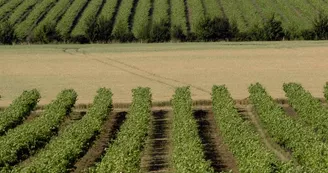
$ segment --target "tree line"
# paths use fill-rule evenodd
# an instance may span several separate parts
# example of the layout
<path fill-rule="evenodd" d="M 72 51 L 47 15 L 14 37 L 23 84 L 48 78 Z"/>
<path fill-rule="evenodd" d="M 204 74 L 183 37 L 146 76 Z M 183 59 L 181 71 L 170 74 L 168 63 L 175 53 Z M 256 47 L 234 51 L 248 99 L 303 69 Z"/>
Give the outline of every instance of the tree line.
<path fill-rule="evenodd" d="M 147 42 L 151 43 L 156 42 L 165 42 L 172 41 L 176 42 L 211 41 L 264 41 L 297 40 L 328 40 L 328 16 L 322 13 L 320 13 L 312 22 L 312 28 L 301 31 L 289 30 L 282 27 L 282 22 L 277 19 L 274 14 L 261 25 L 255 25 L 248 30 L 241 32 L 235 22 L 231 22 L 229 19 L 220 17 L 210 18 L 203 18 L 197 25 L 196 31 L 185 34 L 184 33 L 181 26 L 171 26 L 170 22 L 164 20 L 152 25 L 145 26 L 140 38 L 136 39 L 132 32 L 120 27 L 113 35 L 112 32 L 114 24 L 113 20 L 109 20 L 104 17 L 101 17 L 96 20 L 92 19 L 87 19 L 87 27 L 84 35 L 72 36 L 68 35 L 62 36 L 56 29 L 56 23 L 50 23 L 40 28 L 23 40 L 17 39 L 15 32 L 15 27 L 8 22 L 4 22 L 0 24 L 0 44 L 29 43 L 39 43 L 43 44 L 52 43 L 100 43 L 123 42 Z"/>

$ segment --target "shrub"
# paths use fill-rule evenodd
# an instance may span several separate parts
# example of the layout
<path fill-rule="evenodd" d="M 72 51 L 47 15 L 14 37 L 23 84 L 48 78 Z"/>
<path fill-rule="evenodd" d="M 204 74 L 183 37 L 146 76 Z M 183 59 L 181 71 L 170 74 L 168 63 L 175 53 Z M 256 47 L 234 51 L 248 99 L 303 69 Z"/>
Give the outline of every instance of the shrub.
<path fill-rule="evenodd" d="M 199 31 L 196 36 L 200 40 L 209 41 L 213 41 L 230 39 L 233 37 L 232 28 L 228 19 L 226 18 L 224 18 L 216 17 L 212 19 L 208 18 L 203 19 L 199 24 L 197 30 Z"/>
<path fill-rule="evenodd" d="M 184 33 L 182 28 L 179 24 L 179 26 L 174 25 L 171 29 L 171 40 L 176 41 L 186 41 L 186 37 L 187 37 Z"/>
<path fill-rule="evenodd" d="M 60 41 L 60 38 L 56 29 L 56 23 L 54 22 L 52 22 L 48 24 L 38 28 L 38 29 L 34 31 L 34 35 L 32 40 L 35 42 L 48 43 L 56 41 Z"/>
<path fill-rule="evenodd" d="M 275 15 L 272 15 L 272 17 L 264 23 L 263 30 L 263 39 L 267 41 L 276 41 L 281 40 L 285 37 L 285 33 L 283 28 L 282 26 L 282 22 L 275 19 Z"/>
<path fill-rule="evenodd" d="M 151 43 L 152 42 L 165 42 L 170 40 L 170 27 L 169 22 L 163 20 L 159 23 L 155 23 L 152 27 L 150 31 L 150 35 L 149 35 Z"/>
<path fill-rule="evenodd" d="M 130 42 L 134 40 L 135 39 L 132 33 L 133 32 L 128 31 L 125 27 L 125 26 L 120 24 L 120 22 L 119 22 L 115 24 L 116 26 L 116 30 L 112 34 L 113 39 L 117 40 L 121 42 Z"/>
<path fill-rule="evenodd" d="M 313 22 L 313 29 L 312 33 L 313 33 L 315 37 L 314 39 L 323 40 L 327 40 L 328 38 L 328 16 L 321 12 L 320 12 L 318 16 Z"/>
<path fill-rule="evenodd" d="M 264 22 L 263 26 L 258 25 L 258 24 L 253 26 L 249 31 L 242 34 L 241 35 L 242 40 L 253 41 L 274 41 L 283 40 L 286 35 L 286 34 L 282 26 L 282 22 L 275 19 L 275 15 L 271 15 L 273 16 L 270 18 L 265 22 Z"/>
<path fill-rule="evenodd" d="M 306 29 L 308 30 L 303 30 L 301 33 L 302 38 L 305 40 L 314 40 L 316 36 L 316 33 L 311 29 Z"/>
<path fill-rule="evenodd" d="M 86 33 L 86 37 L 89 41 L 90 42 L 95 42 L 95 41 L 107 43 L 109 41 L 111 37 L 111 33 L 113 26 L 113 21 L 108 19 L 103 16 L 101 16 L 96 21 L 92 18 L 88 19 L 87 24 L 87 28 L 85 32 Z"/>
<path fill-rule="evenodd" d="M 14 29 L 14 26 L 8 22 L 3 22 L 5 23 L 0 24 L 0 44 L 11 44 L 15 42 L 16 41 L 16 37 Z"/>

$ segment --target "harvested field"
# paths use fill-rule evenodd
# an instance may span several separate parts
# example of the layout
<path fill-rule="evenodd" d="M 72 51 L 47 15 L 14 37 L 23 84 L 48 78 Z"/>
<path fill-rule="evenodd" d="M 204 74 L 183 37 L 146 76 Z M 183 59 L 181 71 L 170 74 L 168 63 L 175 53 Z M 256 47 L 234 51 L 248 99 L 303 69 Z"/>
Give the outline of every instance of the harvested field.
<path fill-rule="evenodd" d="M 281 86 L 285 82 L 299 82 L 316 97 L 322 97 L 323 86 L 328 76 L 327 42 L 310 42 L 300 41 L 298 42 L 276 42 L 220 43 L 177 43 L 155 44 L 126 44 L 92 45 L 18 45 L 9 47 L 5 46 L 0 47 L 0 96 L 0 106 L 7 106 L 24 90 L 35 88 L 39 89 L 42 96 L 40 104 L 46 104 L 55 98 L 56 93 L 65 88 L 74 88 L 79 94 L 77 103 L 90 103 L 96 90 L 100 87 L 107 87 L 112 89 L 114 103 L 131 102 L 131 89 L 141 85 L 151 87 L 154 101 L 161 101 L 170 99 L 176 87 L 190 85 L 193 100 L 210 99 L 210 91 L 213 84 L 226 84 L 234 99 L 243 99 L 248 97 L 247 87 L 252 83 L 259 82 L 263 84 L 274 98 L 281 98 L 285 96 Z"/>

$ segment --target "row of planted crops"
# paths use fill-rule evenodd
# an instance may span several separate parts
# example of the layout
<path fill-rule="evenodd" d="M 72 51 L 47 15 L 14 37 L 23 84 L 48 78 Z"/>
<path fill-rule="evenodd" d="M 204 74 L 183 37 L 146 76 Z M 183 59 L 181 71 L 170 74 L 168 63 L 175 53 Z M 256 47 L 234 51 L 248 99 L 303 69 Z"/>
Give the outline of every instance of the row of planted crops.
<path fill-rule="evenodd" d="M 211 19 L 216 17 L 227 18 L 239 28 L 243 32 L 249 31 L 255 26 L 260 26 L 275 13 L 277 20 L 282 21 L 283 28 L 292 31 L 296 30 L 299 31 L 311 28 L 313 19 L 318 15 L 312 11 L 327 13 L 328 3 L 311 0 L 266 1 L 238 0 L 170 0 L 59 0 L 0 0 L 0 24 L 6 21 L 14 28 L 14 32 L 18 41 L 53 41 L 60 38 L 65 41 L 77 39 L 84 40 L 81 38 L 93 40 L 97 38 L 91 33 L 99 32 L 108 40 L 109 36 L 114 39 L 125 41 L 132 37 L 137 40 L 145 40 L 151 33 L 160 30 L 162 33 L 158 36 L 182 34 L 186 36 L 190 34 L 196 34 L 207 28 L 200 28 L 199 25 L 205 17 Z M 93 30 L 88 30 L 90 21 L 95 21 L 98 19 L 104 19 L 100 27 Z M 152 26 L 159 26 L 151 31 Z"/>
<path fill-rule="evenodd" d="M 328 145 L 327 141 L 328 133 L 328 110 L 318 99 L 314 97 L 299 84 L 295 83 L 284 84 L 283 89 L 290 105 L 297 113 L 297 117 L 289 117 L 268 93 L 260 83 L 249 85 L 251 107 L 261 126 L 266 132 L 267 137 L 291 156 L 288 160 L 281 159 L 275 152 L 264 143 L 252 121 L 246 119 L 238 113 L 235 103 L 228 90 L 224 85 L 219 86 L 215 85 L 212 89 L 212 109 L 214 116 L 214 124 L 219 130 L 216 135 L 220 135 L 235 159 L 239 172 L 326 172 L 328 168 Z M 107 119 L 111 119 L 112 103 L 112 93 L 110 89 L 100 88 L 86 114 L 80 119 L 75 121 L 58 133 L 58 128 L 64 120 L 71 112 L 77 98 L 77 93 L 72 89 L 64 90 L 58 94 L 56 99 L 46 106 L 40 115 L 28 121 L 25 120 L 35 108 L 41 96 L 37 90 L 24 91 L 19 97 L 14 100 L 10 106 L 0 112 L 0 172 L 67 172 L 77 160 L 83 156 L 89 145 L 101 130 L 102 126 Z M 121 126 L 114 141 L 109 141 L 104 154 L 85 172 L 141 172 L 141 160 L 151 126 L 152 106 L 152 97 L 150 89 L 140 87 L 132 90 L 133 98 L 129 108 L 127 117 Z M 172 109 L 172 123 L 170 135 L 169 168 L 172 172 L 187 172 L 194 173 L 215 172 L 212 166 L 212 160 L 207 160 L 204 151 L 204 146 L 199 135 L 197 122 L 193 115 L 193 104 L 189 87 L 181 87 L 176 89 L 171 101 Z M 328 100 L 328 82 L 324 88 L 324 95 Z"/>

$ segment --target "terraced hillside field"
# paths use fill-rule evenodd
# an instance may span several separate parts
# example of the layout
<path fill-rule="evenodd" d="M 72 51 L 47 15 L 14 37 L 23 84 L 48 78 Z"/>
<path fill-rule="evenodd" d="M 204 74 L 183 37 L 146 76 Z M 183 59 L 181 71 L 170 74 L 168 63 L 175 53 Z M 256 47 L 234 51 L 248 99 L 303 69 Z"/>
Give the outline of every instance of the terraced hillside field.
<path fill-rule="evenodd" d="M 219 172 L 327 172 L 328 162 L 327 125 L 328 110 L 327 106 L 328 92 L 328 82 L 324 87 L 324 99 L 316 99 L 298 83 L 285 83 L 282 87 L 286 95 L 287 99 L 274 100 L 260 83 L 255 83 L 248 86 L 249 98 L 245 100 L 233 100 L 227 87 L 223 85 L 214 85 L 211 92 L 212 98 L 208 100 L 191 100 L 190 87 L 177 87 L 171 101 L 161 102 L 152 102 L 152 94 L 150 88 L 139 87 L 132 90 L 132 100 L 131 104 L 115 103 L 112 99 L 113 92 L 107 88 L 99 88 L 91 105 L 79 105 L 75 103 L 79 96 L 73 89 L 62 90 L 51 103 L 45 106 L 36 106 L 41 96 L 37 90 L 24 91 L 21 96 L 17 97 L 10 106 L 0 111 L 0 172 L 34 172 L 38 173 L 49 172 L 97 172 L 101 173 L 126 172 L 184 172 L 188 173 Z"/>
<path fill-rule="evenodd" d="M 228 18 L 231 22 L 236 23 L 240 31 L 247 31 L 256 25 L 260 26 L 274 14 L 278 20 L 282 21 L 283 28 L 296 32 L 311 28 L 313 19 L 321 12 L 327 14 L 328 10 L 328 3 L 324 0 L 0 0 L 0 22 L 7 21 L 14 26 L 17 39 L 29 41 L 35 37 L 43 37 L 39 34 L 54 28 L 62 38 L 81 38 L 86 37 L 86 31 L 88 27 L 88 21 L 92 20 L 94 21 L 98 18 L 105 18 L 108 24 L 102 31 L 120 40 L 128 39 L 131 35 L 138 40 L 143 40 L 145 36 L 149 31 L 145 29 L 161 22 L 167 23 L 171 28 L 177 26 L 181 27 L 183 33 L 186 35 L 197 32 L 199 22 L 206 17 L 211 18 L 217 17 Z"/>

